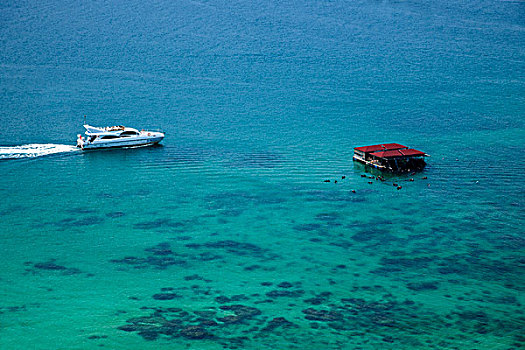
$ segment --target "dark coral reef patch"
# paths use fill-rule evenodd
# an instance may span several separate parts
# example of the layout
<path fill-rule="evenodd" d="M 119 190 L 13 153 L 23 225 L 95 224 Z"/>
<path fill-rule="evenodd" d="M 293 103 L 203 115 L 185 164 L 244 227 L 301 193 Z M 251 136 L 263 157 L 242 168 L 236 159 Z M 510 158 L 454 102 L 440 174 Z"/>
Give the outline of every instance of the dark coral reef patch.
<path fill-rule="evenodd" d="M 26 262 L 23 264 L 27 267 L 25 268 L 26 273 L 36 274 L 34 275 L 45 273 L 45 272 L 50 273 L 58 273 L 62 275 L 74 275 L 84 273 L 80 269 L 76 268 L 68 267 L 56 263 L 56 259 L 49 259 L 48 261 L 35 263 L 31 262 Z M 92 276 L 91 274 L 87 274 L 87 276 Z"/>

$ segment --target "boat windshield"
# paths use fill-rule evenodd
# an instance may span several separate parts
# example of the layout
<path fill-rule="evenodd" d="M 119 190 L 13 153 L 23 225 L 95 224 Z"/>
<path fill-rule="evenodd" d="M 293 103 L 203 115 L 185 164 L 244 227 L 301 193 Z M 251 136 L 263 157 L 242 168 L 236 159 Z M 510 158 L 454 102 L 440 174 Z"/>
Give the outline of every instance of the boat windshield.
<path fill-rule="evenodd" d="M 139 133 L 135 131 L 125 131 L 120 134 L 121 137 L 126 137 L 139 135 Z"/>

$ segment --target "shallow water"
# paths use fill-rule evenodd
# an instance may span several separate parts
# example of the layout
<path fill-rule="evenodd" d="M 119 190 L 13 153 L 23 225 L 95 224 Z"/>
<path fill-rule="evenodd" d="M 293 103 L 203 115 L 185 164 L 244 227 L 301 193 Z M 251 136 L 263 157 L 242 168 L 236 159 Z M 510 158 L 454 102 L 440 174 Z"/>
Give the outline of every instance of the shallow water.
<path fill-rule="evenodd" d="M 221 349 L 510 349 L 524 346 L 524 287 L 523 186 L 524 87 L 523 2 L 424 1 L 290 2 L 158 2 L 148 3 L 4 3 L 0 9 L 0 160 L 0 262 L 0 348 Z M 379 175 L 351 161 L 353 146 L 397 141 L 431 154 L 423 173 L 386 177 L 386 182 L 360 177 Z M 90 124 L 162 129 L 168 135 L 158 148 L 81 152 L 73 147 L 85 113 Z"/>

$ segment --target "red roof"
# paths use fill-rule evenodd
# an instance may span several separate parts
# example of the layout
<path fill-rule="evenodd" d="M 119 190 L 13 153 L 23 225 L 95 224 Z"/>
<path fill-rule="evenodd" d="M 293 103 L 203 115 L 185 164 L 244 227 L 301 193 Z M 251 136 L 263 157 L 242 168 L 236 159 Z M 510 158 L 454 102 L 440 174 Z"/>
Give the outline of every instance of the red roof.
<path fill-rule="evenodd" d="M 363 151 L 361 152 L 367 153 L 381 150 L 385 149 L 381 146 L 383 145 L 371 145 L 373 146 L 368 146 L 358 147 L 354 148 L 354 150 Z"/>
<path fill-rule="evenodd" d="M 388 143 L 390 144 L 385 144 L 381 145 L 383 146 L 385 150 L 392 150 L 408 148 L 409 147 L 400 144 L 394 143 Z"/>
<path fill-rule="evenodd" d="M 386 151 L 390 150 L 403 149 L 408 147 L 395 143 L 389 143 L 387 144 L 382 144 L 367 146 L 353 148 L 356 150 L 366 153 L 368 153 L 378 151 Z"/>
<path fill-rule="evenodd" d="M 392 150 L 388 151 L 383 151 L 371 153 L 374 156 L 381 158 L 387 158 L 398 157 L 402 156 L 402 155 L 399 150 Z"/>
<path fill-rule="evenodd" d="M 427 155 L 423 152 L 418 150 L 412 149 L 405 149 L 398 151 L 401 153 L 405 156 L 424 156 Z"/>
<path fill-rule="evenodd" d="M 393 150 L 374 152 L 370 154 L 372 155 L 381 158 L 405 157 L 412 156 L 423 156 L 427 155 L 423 152 L 413 149 L 403 149 L 399 150 Z"/>

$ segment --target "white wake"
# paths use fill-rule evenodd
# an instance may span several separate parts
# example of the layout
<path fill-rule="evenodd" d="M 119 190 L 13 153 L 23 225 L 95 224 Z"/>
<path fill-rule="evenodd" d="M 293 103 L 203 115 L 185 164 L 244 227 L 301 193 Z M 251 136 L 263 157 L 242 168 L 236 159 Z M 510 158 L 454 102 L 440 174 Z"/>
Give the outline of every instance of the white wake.
<path fill-rule="evenodd" d="M 0 160 L 12 159 L 29 158 L 41 157 L 42 156 L 60 153 L 74 152 L 80 150 L 76 147 L 71 145 L 51 144 L 27 144 L 27 145 L 4 147 L 0 147 Z"/>

